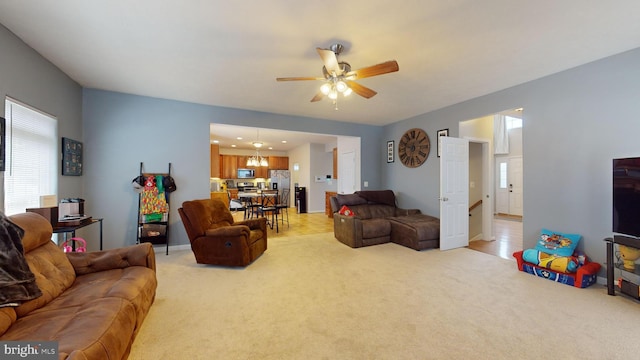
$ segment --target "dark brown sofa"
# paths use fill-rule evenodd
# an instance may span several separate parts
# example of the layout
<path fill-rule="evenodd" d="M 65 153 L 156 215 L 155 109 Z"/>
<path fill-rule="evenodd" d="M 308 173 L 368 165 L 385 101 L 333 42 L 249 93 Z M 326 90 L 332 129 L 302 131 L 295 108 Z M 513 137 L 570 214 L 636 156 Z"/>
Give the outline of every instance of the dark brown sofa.
<path fill-rule="evenodd" d="M 353 248 L 392 242 L 417 250 L 439 247 L 439 219 L 422 213 L 419 209 L 404 209 L 397 207 L 395 195 L 392 190 L 370 190 L 368 191 L 358 191 L 353 194 L 338 194 L 330 198 L 331 207 L 334 217 L 334 236 L 341 242 Z M 346 206 L 353 212 L 354 216 L 342 215 L 338 213 L 342 206 Z"/>
<path fill-rule="evenodd" d="M 127 359 L 134 339 L 155 298 L 157 283 L 155 269 L 155 256 L 151 244 L 147 243 L 111 250 L 81 253 L 64 253 L 51 239 L 53 229 L 50 223 L 43 217 L 35 213 L 22 213 L 5 218 L 1 213 L 3 236 L 2 244 L 4 251 L 13 249 L 15 255 L 22 253 L 25 255 L 15 257 L 28 264 L 30 280 L 21 280 L 21 284 L 30 284 L 21 289 L 37 290 L 37 294 L 22 297 L 5 275 L 2 284 L 2 295 L 12 293 L 15 298 L 8 303 L 16 302 L 19 306 L 0 307 L 0 341 L 58 341 L 58 359 Z M 21 237 L 18 227 L 24 230 L 21 241 L 6 241 L 8 237 Z M 17 274 L 16 269 L 4 268 L 5 262 L 2 270 Z M 3 296 L 3 304 L 9 299 Z M 33 287 L 33 278 L 37 287 Z"/>
<path fill-rule="evenodd" d="M 183 202 L 182 207 L 178 210 L 190 241 L 192 250 L 195 256 L 197 263 L 230 266 L 247 266 L 267 250 L 267 221 L 264 217 L 235 222 L 233 216 L 224 202 L 217 199 L 202 199 Z"/>

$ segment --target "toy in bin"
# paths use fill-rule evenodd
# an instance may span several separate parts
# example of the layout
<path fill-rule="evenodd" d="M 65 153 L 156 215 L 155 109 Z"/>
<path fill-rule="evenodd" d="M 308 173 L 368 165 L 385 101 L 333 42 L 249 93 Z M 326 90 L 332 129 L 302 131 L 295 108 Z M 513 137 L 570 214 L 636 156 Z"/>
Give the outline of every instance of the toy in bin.
<path fill-rule="evenodd" d="M 80 253 L 86 252 L 86 242 L 83 238 L 77 237 L 73 237 L 63 243 L 62 246 L 64 252 L 67 253 L 73 252 Z"/>
<path fill-rule="evenodd" d="M 631 282 L 622 278 L 618 278 L 616 284 L 620 290 L 621 292 L 638 300 L 640 300 L 640 288 L 638 285 Z"/>

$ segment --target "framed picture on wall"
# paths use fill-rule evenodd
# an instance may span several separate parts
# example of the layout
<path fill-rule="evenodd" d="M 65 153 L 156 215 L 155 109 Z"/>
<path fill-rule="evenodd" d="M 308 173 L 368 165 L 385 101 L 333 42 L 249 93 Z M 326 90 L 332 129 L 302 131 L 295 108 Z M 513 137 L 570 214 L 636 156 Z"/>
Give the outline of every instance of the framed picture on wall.
<path fill-rule="evenodd" d="M 394 162 L 394 142 L 393 140 L 387 142 L 387 163 L 391 163 Z"/>
<path fill-rule="evenodd" d="M 440 157 L 441 155 L 440 137 L 449 135 L 449 128 L 445 129 L 438 130 L 437 135 L 437 157 Z"/>
<path fill-rule="evenodd" d="M 62 140 L 62 175 L 75 176 L 82 176 L 83 156 L 83 144 L 78 141 L 63 137 Z"/>

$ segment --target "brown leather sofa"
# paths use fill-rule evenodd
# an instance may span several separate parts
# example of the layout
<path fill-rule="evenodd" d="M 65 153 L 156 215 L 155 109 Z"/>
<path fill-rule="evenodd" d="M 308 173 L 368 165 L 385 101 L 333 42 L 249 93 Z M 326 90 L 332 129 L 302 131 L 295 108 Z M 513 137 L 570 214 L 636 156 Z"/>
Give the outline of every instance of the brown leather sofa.
<path fill-rule="evenodd" d="M 195 256 L 197 263 L 230 266 L 247 266 L 267 250 L 267 221 L 264 217 L 235 222 L 233 216 L 224 202 L 217 199 L 202 199 L 183 202 L 182 207 L 178 210 L 190 241 L 192 250 Z"/>
<path fill-rule="evenodd" d="M 35 213 L 24 213 L 8 217 L 11 222 L 24 230 L 21 243 L 24 250 L 24 258 L 34 276 L 41 294 L 33 299 L 21 302 L 18 307 L 0 307 L 0 341 L 58 341 L 58 359 L 127 359 L 134 339 L 154 300 L 157 286 L 154 251 L 151 244 L 147 243 L 111 250 L 81 253 L 64 253 L 52 240 L 52 225 L 43 217 Z"/>
<path fill-rule="evenodd" d="M 369 190 L 367 191 L 358 191 L 353 194 L 338 194 L 330 198 L 331 207 L 334 214 L 334 236 L 341 242 L 353 248 L 393 242 L 417 250 L 439 247 L 439 219 L 422 213 L 419 209 L 404 209 L 397 207 L 395 195 L 392 190 Z M 342 206 L 346 206 L 353 212 L 353 216 L 338 214 Z"/>

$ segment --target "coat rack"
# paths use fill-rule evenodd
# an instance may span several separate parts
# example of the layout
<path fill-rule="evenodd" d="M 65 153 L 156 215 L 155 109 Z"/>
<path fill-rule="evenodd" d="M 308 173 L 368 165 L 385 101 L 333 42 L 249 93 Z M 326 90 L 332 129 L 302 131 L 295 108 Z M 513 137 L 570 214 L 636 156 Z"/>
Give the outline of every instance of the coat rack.
<path fill-rule="evenodd" d="M 142 187 L 139 193 L 137 239 L 137 243 L 148 242 L 152 243 L 153 245 L 166 244 L 166 255 L 168 255 L 169 243 L 170 192 L 176 189 L 171 176 L 171 163 L 168 164 L 168 171 L 165 173 L 155 173 L 145 172 L 141 161 L 138 180 L 138 184 Z"/>

